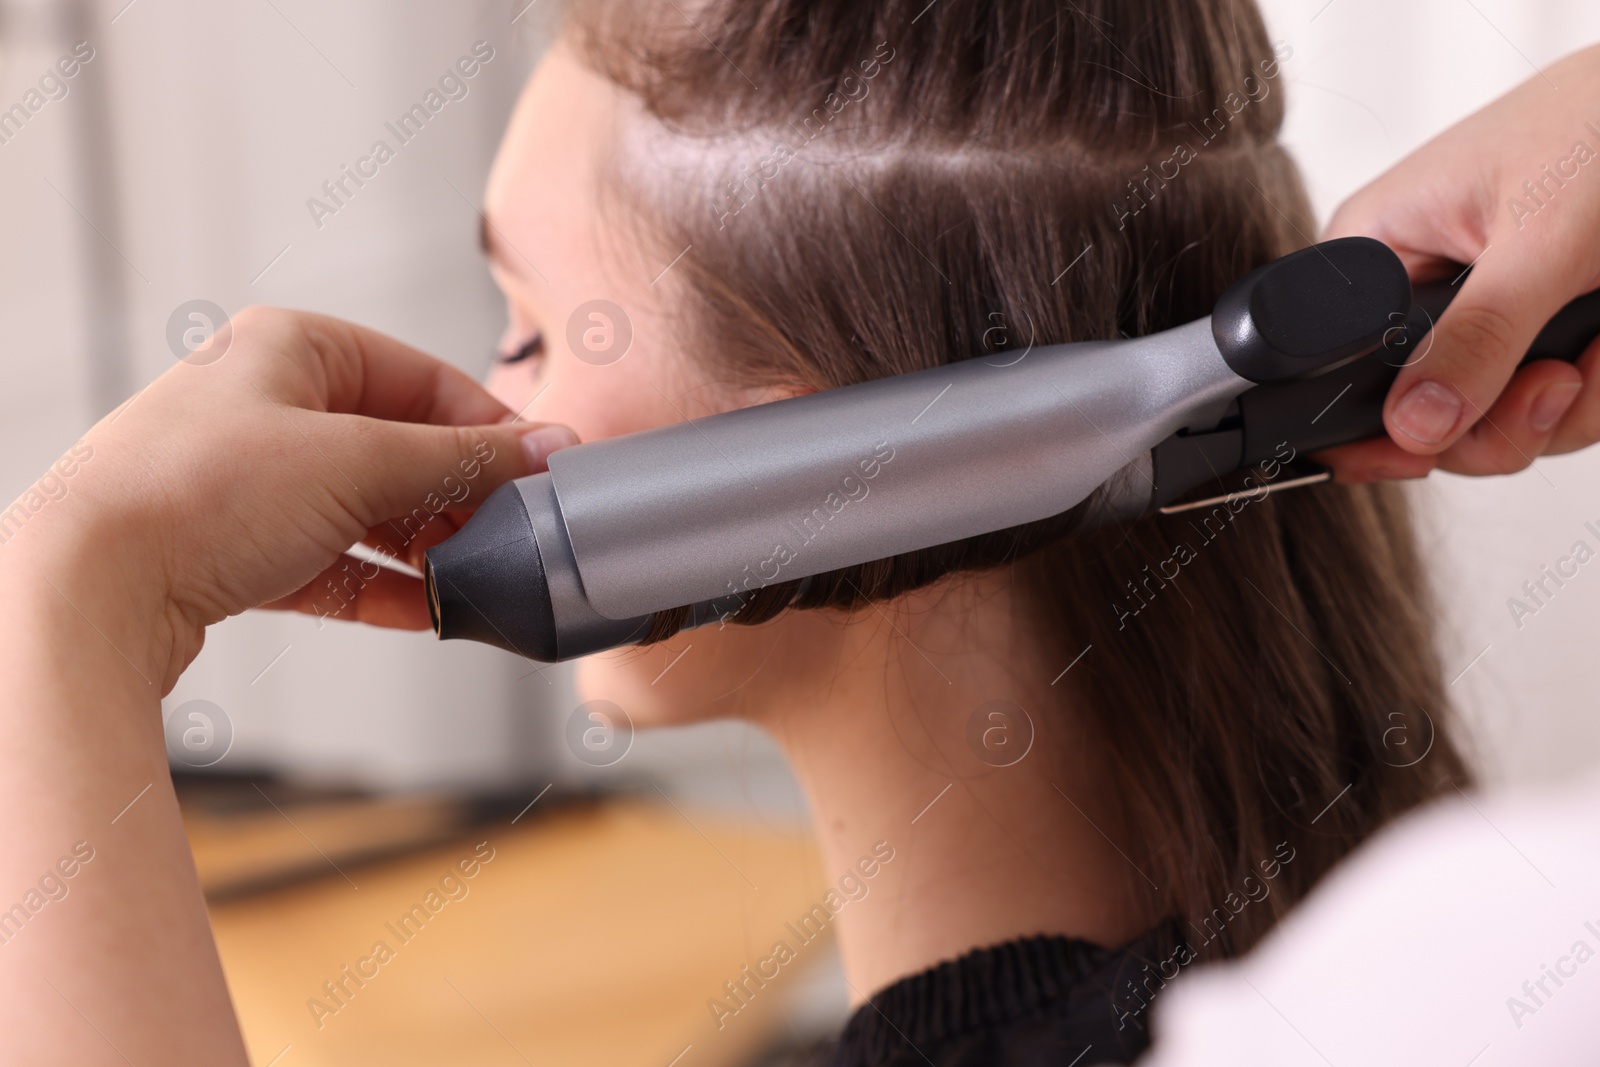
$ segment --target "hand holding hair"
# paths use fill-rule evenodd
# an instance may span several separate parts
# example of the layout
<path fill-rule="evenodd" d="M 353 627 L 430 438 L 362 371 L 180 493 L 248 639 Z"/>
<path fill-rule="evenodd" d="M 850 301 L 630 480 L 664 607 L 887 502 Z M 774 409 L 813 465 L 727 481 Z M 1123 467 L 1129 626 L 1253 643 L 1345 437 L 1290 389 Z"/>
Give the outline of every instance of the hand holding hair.
<path fill-rule="evenodd" d="M 419 580 L 385 569 L 345 571 L 340 554 L 360 538 L 406 561 L 453 529 L 447 509 L 474 506 L 501 482 L 544 468 L 544 455 L 572 439 L 569 430 L 524 425 L 463 373 L 378 334 L 320 316 L 259 309 L 243 312 L 212 342 L 227 352 L 205 365 L 180 363 L 97 425 L 24 498 L 26 516 L 0 548 L 0 674 L 9 684 L 3 722 L 10 759 L 0 777 L 0 803 L 12 816 L 0 862 L 0 886 L 32 885 L 67 852 L 93 861 L 73 882 L 71 902 L 0 932 L 0 1020 L 8 1062 L 246 1063 L 167 768 L 160 701 L 200 649 L 206 625 L 265 602 L 385 625 L 418 628 L 428 625 Z"/>
<path fill-rule="evenodd" d="M 221 358 L 201 366 L 181 362 L 88 433 L 94 456 L 71 481 L 71 498 L 24 530 L 7 552 L 55 558 L 69 543 L 85 554 L 116 561 L 131 588 L 105 610 L 139 618 L 148 635 L 141 664 L 169 688 L 200 648 L 204 626 L 261 604 L 410 630 L 429 627 L 420 579 L 342 554 L 357 540 L 402 563 L 419 564 L 424 549 L 448 536 L 501 482 L 543 470 L 545 455 L 576 440 L 569 429 L 524 424 L 463 372 L 382 335 L 324 316 L 257 308 L 243 311 L 213 343 L 229 345 Z"/>

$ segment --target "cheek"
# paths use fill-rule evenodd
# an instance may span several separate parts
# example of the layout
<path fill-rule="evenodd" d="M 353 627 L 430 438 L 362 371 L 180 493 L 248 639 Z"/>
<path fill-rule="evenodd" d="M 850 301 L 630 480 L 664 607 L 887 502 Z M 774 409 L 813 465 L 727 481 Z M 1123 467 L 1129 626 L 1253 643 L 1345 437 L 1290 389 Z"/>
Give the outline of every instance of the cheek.
<path fill-rule="evenodd" d="M 793 646 L 785 638 L 792 616 L 758 627 L 716 626 L 685 632 L 656 647 L 612 650 L 579 660 L 575 681 L 581 699 L 610 699 L 626 710 L 639 728 L 684 724 L 753 713 L 770 700 L 774 690 L 786 687 L 795 657 L 782 655 L 780 645 Z"/>
<path fill-rule="evenodd" d="M 707 699 L 717 691 L 715 677 L 707 677 L 707 646 L 685 635 L 658 646 L 618 649 L 587 657 L 578 662 L 574 680 L 581 700 L 608 699 L 625 709 L 638 728 L 682 724 L 708 717 Z M 674 664 L 673 660 L 691 642 L 694 646 Z"/>
<path fill-rule="evenodd" d="M 583 441 L 597 440 L 680 421 L 680 416 L 649 381 L 638 374 L 628 374 L 615 367 L 574 367 L 557 358 L 548 358 L 543 373 L 528 365 L 495 366 L 485 382 L 491 395 L 527 421 L 563 423 L 573 429 Z"/>
<path fill-rule="evenodd" d="M 606 699 L 624 709 L 637 728 L 676 724 L 686 720 L 672 687 L 664 683 L 651 685 L 675 653 L 665 653 L 659 647 L 646 650 L 625 648 L 584 657 L 576 665 L 574 681 L 579 701 Z"/>
<path fill-rule="evenodd" d="M 522 412 L 537 393 L 538 386 L 533 375 L 519 366 L 506 366 L 497 364 L 490 369 L 485 381 L 485 387 L 496 400 L 514 412 Z"/>

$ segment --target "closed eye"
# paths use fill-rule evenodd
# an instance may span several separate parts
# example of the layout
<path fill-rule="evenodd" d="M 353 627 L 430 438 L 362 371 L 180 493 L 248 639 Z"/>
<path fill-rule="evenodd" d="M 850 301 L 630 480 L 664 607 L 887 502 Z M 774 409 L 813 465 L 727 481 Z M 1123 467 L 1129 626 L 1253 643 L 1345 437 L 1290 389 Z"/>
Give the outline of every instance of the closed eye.
<path fill-rule="evenodd" d="M 536 356 L 542 355 L 544 351 L 544 341 L 542 333 L 536 333 L 531 338 L 515 351 L 510 353 L 497 351 L 495 357 L 497 362 L 501 365 L 510 365 L 519 363 Z"/>

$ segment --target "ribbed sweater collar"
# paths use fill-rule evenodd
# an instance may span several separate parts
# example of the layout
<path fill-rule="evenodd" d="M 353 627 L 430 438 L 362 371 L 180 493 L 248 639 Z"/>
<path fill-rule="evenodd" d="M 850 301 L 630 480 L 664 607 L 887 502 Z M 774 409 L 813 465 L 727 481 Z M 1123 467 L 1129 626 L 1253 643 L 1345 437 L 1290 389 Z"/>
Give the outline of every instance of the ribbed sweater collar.
<path fill-rule="evenodd" d="M 1115 1026 L 1117 987 L 1141 975 L 1143 964 L 1171 953 L 1173 933 L 1164 926 L 1125 946 L 1116 949 L 1061 935 L 1035 935 L 976 950 L 900 980 L 877 993 L 852 1015 L 836 1046 L 835 1063 L 843 1067 L 869 1067 L 910 1046 L 933 1045 L 984 1029 L 1005 1029 L 1028 1018 L 1067 1011 L 1103 1014 Z"/>

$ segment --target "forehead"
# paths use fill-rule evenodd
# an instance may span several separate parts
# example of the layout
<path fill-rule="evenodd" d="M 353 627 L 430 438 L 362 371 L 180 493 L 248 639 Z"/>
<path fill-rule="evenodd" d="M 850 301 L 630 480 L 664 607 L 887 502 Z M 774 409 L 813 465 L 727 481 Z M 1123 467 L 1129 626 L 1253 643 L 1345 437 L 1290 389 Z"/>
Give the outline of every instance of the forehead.
<path fill-rule="evenodd" d="M 600 267 L 597 247 L 600 169 L 609 146 L 615 143 L 620 121 L 619 89 L 581 64 L 563 44 L 552 46 L 522 92 L 492 170 L 484 200 L 491 234 L 514 246 L 500 249 L 502 261 L 514 272 L 530 274 L 563 291 L 572 276 L 596 276 Z"/>

